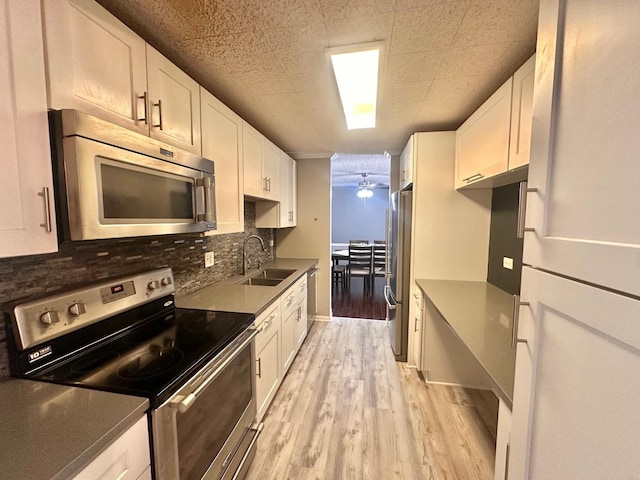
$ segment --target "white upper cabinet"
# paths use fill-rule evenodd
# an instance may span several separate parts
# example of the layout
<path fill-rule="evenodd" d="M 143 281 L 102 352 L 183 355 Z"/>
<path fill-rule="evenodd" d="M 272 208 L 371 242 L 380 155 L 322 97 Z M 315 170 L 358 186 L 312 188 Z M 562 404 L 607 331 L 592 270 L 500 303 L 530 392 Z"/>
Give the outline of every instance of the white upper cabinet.
<path fill-rule="evenodd" d="M 639 133 L 640 105 L 639 85 L 640 57 L 637 53 L 640 48 L 640 2 L 629 1 L 615 7 L 593 0 L 557 2 L 549 0 L 541 10 L 537 55 L 533 129 L 528 186 L 537 190 L 528 192 L 525 228 L 531 229 L 525 232 L 523 263 L 636 296 L 640 296 L 640 166 L 640 137 Z M 581 42 L 585 38 L 599 38 L 597 44 Z"/>
<path fill-rule="evenodd" d="M 263 173 L 265 178 L 266 188 L 264 198 L 276 201 L 280 201 L 280 195 L 281 189 L 280 180 L 281 150 L 265 138 L 263 142 Z"/>
<path fill-rule="evenodd" d="M 199 90 L 198 84 L 168 60 L 148 45 L 130 29 L 93 0 L 42 1 L 44 12 L 44 30 L 48 79 L 48 104 L 51 109 L 73 108 L 83 111 L 196 154 L 201 154 Z"/>
<path fill-rule="evenodd" d="M 0 143 L 3 147 L 3 153 L 0 159 L 0 257 L 48 253 L 57 251 L 57 242 L 53 204 L 52 176 L 46 104 L 46 92 L 42 34 L 39 27 L 41 23 L 40 6 L 38 2 L 3 0 L 0 4 L 0 84 L 5 85 L 0 90 L 0 116 L 2 120 L 0 131 Z"/>
<path fill-rule="evenodd" d="M 519 69 L 515 73 L 513 77 L 513 85 L 511 115 L 511 126 L 510 135 L 508 169 L 511 170 L 528 164 L 530 155 L 531 134 L 532 128 L 532 118 L 533 96 L 535 76 L 535 54 Z"/>
<path fill-rule="evenodd" d="M 199 85 L 165 57 L 148 45 L 146 45 L 147 59 L 147 66 L 150 136 L 196 154 L 201 154 L 200 100 Z"/>
<path fill-rule="evenodd" d="M 49 107 L 53 109 L 74 108 L 105 119 L 148 136 L 149 128 L 145 120 L 146 108 L 147 76 L 145 43 L 142 39 L 93 0 L 61 0 L 57 1 L 43 1 L 44 31 L 47 55 L 46 60 L 48 76 Z"/>
<path fill-rule="evenodd" d="M 262 199 L 265 195 L 266 185 L 265 177 L 263 174 L 263 143 L 265 139 L 260 132 L 243 120 L 243 151 L 244 185 L 244 194 Z"/>
<path fill-rule="evenodd" d="M 244 202 L 242 140 L 242 119 L 207 91 L 201 88 L 202 155 L 215 162 L 215 179 L 217 222 L 217 229 L 209 233 L 213 235 L 218 234 L 240 232 L 244 232 Z"/>
<path fill-rule="evenodd" d="M 284 152 L 280 152 L 278 173 L 279 179 L 279 202 L 264 201 L 256 202 L 256 227 L 261 228 L 282 228 L 295 227 L 297 223 L 297 214 L 296 210 L 297 194 L 296 167 L 296 162 Z"/>
<path fill-rule="evenodd" d="M 513 79 L 510 78 L 456 131 L 456 154 L 455 187 L 459 188 L 506 171 L 508 165 L 511 106 Z"/>
<path fill-rule="evenodd" d="M 399 189 L 402 189 L 413 183 L 414 167 L 413 169 L 414 155 L 414 135 L 412 135 L 406 145 L 400 157 Z"/>

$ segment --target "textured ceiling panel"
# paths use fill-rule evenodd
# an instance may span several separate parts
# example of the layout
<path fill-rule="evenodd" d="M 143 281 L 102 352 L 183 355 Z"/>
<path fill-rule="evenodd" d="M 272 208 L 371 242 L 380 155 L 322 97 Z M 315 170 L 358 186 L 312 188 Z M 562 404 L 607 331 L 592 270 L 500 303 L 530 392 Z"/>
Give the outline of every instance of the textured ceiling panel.
<path fill-rule="evenodd" d="M 400 152 L 412 132 L 427 129 L 439 130 L 456 128 L 535 51 L 538 0 L 97 0 L 160 51 L 284 150 L 293 154 L 371 153 Z M 376 129 L 347 131 L 326 47 L 383 40 L 385 44 Z"/>

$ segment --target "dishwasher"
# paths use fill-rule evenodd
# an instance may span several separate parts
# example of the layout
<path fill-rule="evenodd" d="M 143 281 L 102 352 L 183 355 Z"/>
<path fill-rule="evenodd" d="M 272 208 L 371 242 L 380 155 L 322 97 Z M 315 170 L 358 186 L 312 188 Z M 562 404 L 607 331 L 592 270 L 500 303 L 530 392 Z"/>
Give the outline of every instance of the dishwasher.
<path fill-rule="evenodd" d="M 319 269 L 316 264 L 316 266 L 307 272 L 307 329 L 308 331 L 315 319 L 317 312 L 317 276 Z"/>

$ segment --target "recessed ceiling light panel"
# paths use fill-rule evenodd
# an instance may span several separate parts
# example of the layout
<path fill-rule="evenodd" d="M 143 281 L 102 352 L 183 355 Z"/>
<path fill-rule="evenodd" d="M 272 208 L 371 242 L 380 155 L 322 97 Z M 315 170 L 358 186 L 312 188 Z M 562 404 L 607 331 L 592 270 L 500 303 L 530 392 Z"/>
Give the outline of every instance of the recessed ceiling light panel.
<path fill-rule="evenodd" d="M 326 51 L 330 56 L 335 75 L 348 129 L 355 129 L 374 128 L 376 123 L 376 110 L 379 66 L 381 53 L 384 42 L 373 42 L 365 44 L 331 48 Z"/>

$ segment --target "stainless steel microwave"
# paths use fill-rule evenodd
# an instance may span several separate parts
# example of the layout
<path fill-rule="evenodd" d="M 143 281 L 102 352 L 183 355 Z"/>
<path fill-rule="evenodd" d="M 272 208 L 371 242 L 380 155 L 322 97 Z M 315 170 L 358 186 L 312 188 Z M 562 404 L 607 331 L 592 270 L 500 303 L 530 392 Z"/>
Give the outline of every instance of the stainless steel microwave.
<path fill-rule="evenodd" d="M 65 240 L 85 240 L 196 232 L 202 232 L 216 228 L 214 162 L 181 150 L 100 119 L 75 110 L 49 111 L 57 217 Z"/>

